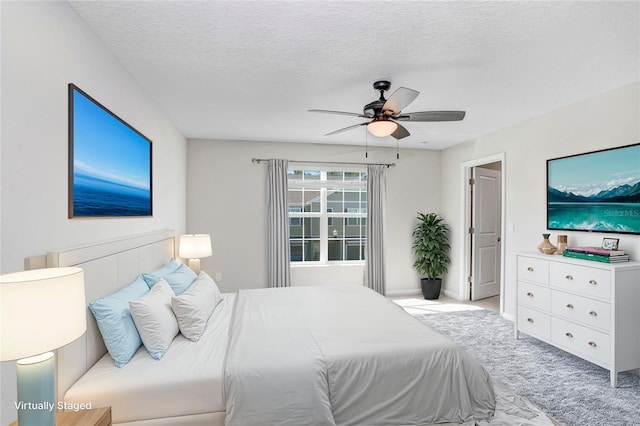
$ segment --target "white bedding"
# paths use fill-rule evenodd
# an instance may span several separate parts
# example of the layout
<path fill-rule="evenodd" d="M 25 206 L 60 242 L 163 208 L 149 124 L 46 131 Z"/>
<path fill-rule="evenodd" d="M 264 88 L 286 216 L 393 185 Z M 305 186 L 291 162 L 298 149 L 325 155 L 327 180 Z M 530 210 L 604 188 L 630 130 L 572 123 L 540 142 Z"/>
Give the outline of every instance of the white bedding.
<path fill-rule="evenodd" d="M 225 294 L 224 300 L 218 305 L 210 318 L 202 338 L 197 342 L 189 341 L 180 334 L 175 338 L 164 357 L 159 360 L 153 360 L 144 347 L 140 348 L 129 363 L 122 368 L 117 368 L 108 354 L 101 359 L 77 382 L 67 391 L 64 401 L 78 403 L 91 403 L 93 407 L 112 406 L 112 420 L 113 424 L 197 414 L 224 412 L 225 408 L 222 396 L 222 370 L 227 343 L 229 322 L 234 304 L 235 294 Z"/>
<path fill-rule="evenodd" d="M 225 393 L 228 425 L 362 425 L 421 424 L 491 420 L 495 406 L 495 396 L 490 375 L 470 356 L 455 344 L 402 311 L 400 307 L 366 288 L 355 287 L 307 287 L 282 289 L 242 290 L 238 294 L 230 335 L 230 344 L 225 366 Z"/>

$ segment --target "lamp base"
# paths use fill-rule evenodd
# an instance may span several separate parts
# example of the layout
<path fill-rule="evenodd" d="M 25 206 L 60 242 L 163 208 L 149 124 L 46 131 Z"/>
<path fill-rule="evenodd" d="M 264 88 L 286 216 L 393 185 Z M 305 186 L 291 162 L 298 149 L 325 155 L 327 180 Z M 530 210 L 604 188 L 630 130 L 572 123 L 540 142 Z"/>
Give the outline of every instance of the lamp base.
<path fill-rule="evenodd" d="M 27 425 L 55 426 L 55 364 L 53 351 L 32 357 L 18 360 L 16 365 L 17 375 L 17 401 L 16 406 L 18 413 L 18 425 Z"/>
<path fill-rule="evenodd" d="M 189 267 L 193 270 L 196 275 L 199 275 L 201 271 L 201 268 L 200 259 L 189 259 L 188 264 Z"/>

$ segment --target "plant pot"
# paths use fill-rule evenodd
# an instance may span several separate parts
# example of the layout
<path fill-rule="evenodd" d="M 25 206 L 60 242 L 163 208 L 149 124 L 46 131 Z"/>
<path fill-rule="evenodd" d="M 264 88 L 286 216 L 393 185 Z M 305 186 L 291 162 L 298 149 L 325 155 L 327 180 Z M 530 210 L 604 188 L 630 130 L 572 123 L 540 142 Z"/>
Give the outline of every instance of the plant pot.
<path fill-rule="evenodd" d="M 437 278 L 433 279 L 427 278 L 421 278 L 421 285 L 422 293 L 425 299 L 432 300 L 438 299 L 440 294 L 442 282 L 442 278 Z"/>

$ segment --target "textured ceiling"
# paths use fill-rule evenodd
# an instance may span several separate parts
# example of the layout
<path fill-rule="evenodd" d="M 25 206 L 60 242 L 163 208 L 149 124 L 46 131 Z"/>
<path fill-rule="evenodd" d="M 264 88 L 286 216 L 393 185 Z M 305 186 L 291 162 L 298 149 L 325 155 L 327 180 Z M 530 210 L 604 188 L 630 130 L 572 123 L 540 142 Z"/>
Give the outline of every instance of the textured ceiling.
<path fill-rule="evenodd" d="M 365 144 L 365 127 L 333 136 L 323 134 L 363 121 L 356 117 L 308 113 L 310 108 L 360 112 L 365 104 L 378 98 L 371 83 L 382 78 L 392 81 L 391 92 L 402 85 L 422 92 L 404 111 L 467 110 L 467 115 L 463 122 L 435 123 L 405 123 L 412 136 L 401 140 L 401 146 L 440 149 L 477 137 L 607 91 L 640 80 L 640 1 L 543 2 L 459 1 L 133 1 L 75 1 L 70 4 L 150 96 L 160 105 L 186 137 L 191 138 L 357 144 Z M 395 139 L 369 137 L 369 144 L 395 146 Z"/>

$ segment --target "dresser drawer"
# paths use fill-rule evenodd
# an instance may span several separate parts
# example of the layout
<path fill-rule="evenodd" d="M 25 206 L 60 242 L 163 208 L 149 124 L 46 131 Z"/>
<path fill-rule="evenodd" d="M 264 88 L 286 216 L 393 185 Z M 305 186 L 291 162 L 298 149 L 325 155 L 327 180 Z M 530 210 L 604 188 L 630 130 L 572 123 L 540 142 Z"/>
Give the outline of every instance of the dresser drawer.
<path fill-rule="evenodd" d="M 546 311 L 551 310 L 551 291 L 550 289 L 526 282 L 520 281 L 518 283 L 518 303 L 531 307 Z"/>
<path fill-rule="evenodd" d="M 518 330 L 532 336 L 546 340 L 550 340 L 550 315 L 534 310 L 530 309 L 523 305 L 519 305 L 517 317 L 518 325 Z"/>
<path fill-rule="evenodd" d="M 551 340 L 554 344 L 558 344 L 579 355 L 583 355 L 599 361 L 607 365 L 610 365 L 610 355 L 611 351 L 610 346 L 610 335 L 587 328 L 559 318 L 551 318 Z"/>
<path fill-rule="evenodd" d="M 549 280 L 549 261 L 523 256 L 518 256 L 518 279 L 540 283 L 544 284 L 548 284 Z"/>
<path fill-rule="evenodd" d="M 607 270 L 582 266 L 553 262 L 550 264 L 549 277 L 549 281 L 551 285 L 559 288 L 576 292 L 586 295 L 608 300 L 610 299 L 611 287 L 611 272 Z"/>
<path fill-rule="evenodd" d="M 598 301 L 580 296 L 553 290 L 551 293 L 551 312 L 562 317 L 579 322 L 588 327 L 596 327 L 605 331 L 611 331 L 611 307 L 609 303 Z"/>

